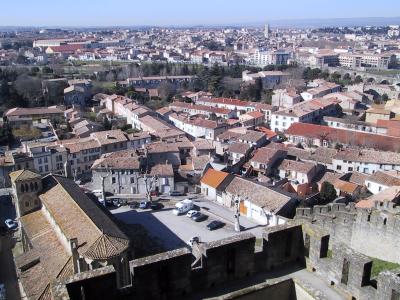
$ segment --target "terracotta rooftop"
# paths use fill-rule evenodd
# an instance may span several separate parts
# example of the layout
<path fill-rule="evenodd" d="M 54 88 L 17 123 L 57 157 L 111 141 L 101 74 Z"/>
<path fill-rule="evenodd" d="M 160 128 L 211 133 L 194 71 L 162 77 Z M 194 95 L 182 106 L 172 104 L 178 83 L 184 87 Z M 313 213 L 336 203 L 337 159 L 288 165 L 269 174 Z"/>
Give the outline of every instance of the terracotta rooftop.
<path fill-rule="evenodd" d="M 27 214 L 20 218 L 21 224 L 32 245 L 33 249 L 16 258 L 16 265 L 20 273 L 20 280 L 29 299 L 39 299 L 45 292 L 50 283 L 55 279 L 60 277 L 64 278 L 72 274 L 72 264 L 70 260 L 70 256 L 59 240 L 56 233 L 41 210 Z"/>
<path fill-rule="evenodd" d="M 315 164 L 306 162 L 296 161 L 285 159 L 284 159 L 277 169 L 282 170 L 286 170 L 295 171 L 301 173 L 308 174 L 314 167 L 315 169 Z"/>
<path fill-rule="evenodd" d="M 259 184 L 236 176 L 229 184 L 226 189 L 226 192 L 232 195 L 237 195 L 243 200 L 247 199 L 249 201 L 254 203 L 262 208 L 267 208 L 270 212 L 277 213 L 287 204 L 291 201 L 292 197 L 283 192 L 280 192 L 268 187 Z"/>
<path fill-rule="evenodd" d="M 333 128 L 326 126 L 304 123 L 294 123 L 286 130 L 285 134 L 291 136 L 299 136 L 321 140 L 325 140 L 353 146 L 373 148 L 378 150 L 389 151 L 393 151 L 395 152 L 400 150 L 400 138 L 388 136 L 352 131 L 350 130 Z"/>
<path fill-rule="evenodd" d="M 43 178 L 44 186 L 46 189 L 44 193 L 39 196 L 43 204 L 50 214 L 53 219 L 67 239 L 77 238 L 79 246 L 77 251 L 84 257 L 86 252 L 90 248 L 92 254 L 93 250 L 92 244 L 102 235 L 107 235 L 111 237 L 129 240 L 126 236 L 110 218 L 97 203 L 87 197 L 77 185 L 71 180 L 60 176 L 50 175 Z M 113 249 L 110 249 L 110 255 L 113 255 Z"/>
<path fill-rule="evenodd" d="M 229 173 L 224 172 L 215 170 L 211 168 L 207 170 L 207 171 L 201 179 L 201 183 L 203 183 L 207 185 L 216 189 L 220 186 L 220 185 L 229 175 Z"/>
<path fill-rule="evenodd" d="M 16 182 L 17 181 L 21 181 L 39 178 L 41 178 L 41 175 L 32 171 L 24 169 L 16 171 L 15 171 L 9 174 L 10 177 L 12 181 Z"/>

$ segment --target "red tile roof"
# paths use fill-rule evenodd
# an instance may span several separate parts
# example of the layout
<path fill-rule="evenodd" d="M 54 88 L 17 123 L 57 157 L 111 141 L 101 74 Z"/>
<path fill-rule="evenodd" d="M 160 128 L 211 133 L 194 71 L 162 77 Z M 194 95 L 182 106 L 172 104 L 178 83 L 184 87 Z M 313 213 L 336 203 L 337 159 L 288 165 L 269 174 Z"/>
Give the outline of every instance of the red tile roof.
<path fill-rule="evenodd" d="M 201 180 L 201 183 L 203 183 L 211 187 L 216 188 L 229 176 L 229 173 L 227 173 L 209 168 L 207 171 L 204 175 Z"/>
<path fill-rule="evenodd" d="M 304 123 L 294 123 L 286 130 L 286 134 L 290 136 L 299 136 L 336 142 L 347 145 L 370 148 L 385 151 L 392 151 L 396 152 L 400 150 L 400 138 L 388 136 L 353 131 L 342 129 L 333 128 L 326 126 Z"/>

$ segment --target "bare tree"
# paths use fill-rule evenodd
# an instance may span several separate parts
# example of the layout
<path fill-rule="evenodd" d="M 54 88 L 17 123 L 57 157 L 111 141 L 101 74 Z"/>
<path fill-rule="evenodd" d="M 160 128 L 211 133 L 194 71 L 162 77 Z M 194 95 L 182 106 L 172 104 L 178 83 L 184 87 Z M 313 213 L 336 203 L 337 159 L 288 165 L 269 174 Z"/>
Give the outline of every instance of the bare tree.
<path fill-rule="evenodd" d="M 146 197 L 149 202 L 152 203 L 152 197 L 151 193 L 155 187 L 157 182 L 158 182 L 158 176 L 154 175 L 150 175 L 146 173 L 144 175 L 144 180 L 146 191 Z"/>

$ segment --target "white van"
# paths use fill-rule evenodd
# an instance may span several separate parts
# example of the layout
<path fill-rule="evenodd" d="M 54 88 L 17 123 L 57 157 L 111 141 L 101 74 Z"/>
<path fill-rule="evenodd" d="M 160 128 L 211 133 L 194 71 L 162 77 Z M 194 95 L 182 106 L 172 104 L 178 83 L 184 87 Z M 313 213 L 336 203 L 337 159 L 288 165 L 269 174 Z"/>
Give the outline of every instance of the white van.
<path fill-rule="evenodd" d="M 175 207 L 172 212 L 173 214 L 178 215 L 184 214 L 191 210 L 192 209 L 194 205 L 193 206 L 193 201 L 188 199 L 186 199 L 179 202 L 175 205 Z"/>

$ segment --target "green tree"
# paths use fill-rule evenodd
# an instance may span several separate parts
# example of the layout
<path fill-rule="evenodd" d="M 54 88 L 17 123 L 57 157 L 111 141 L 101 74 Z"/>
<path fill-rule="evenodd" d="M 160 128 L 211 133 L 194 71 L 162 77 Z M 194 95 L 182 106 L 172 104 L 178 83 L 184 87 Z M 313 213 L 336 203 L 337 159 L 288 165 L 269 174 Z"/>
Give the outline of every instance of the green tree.
<path fill-rule="evenodd" d="M 330 182 L 324 181 L 322 184 L 320 193 L 320 197 L 323 203 L 324 204 L 329 203 L 336 199 L 337 195 L 336 191 L 334 187 Z"/>
<path fill-rule="evenodd" d="M 361 76 L 359 75 L 358 74 L 355 78 L 354 82 L 356 83 L 360 83 L 364 81 L 363 80 Z"/>

